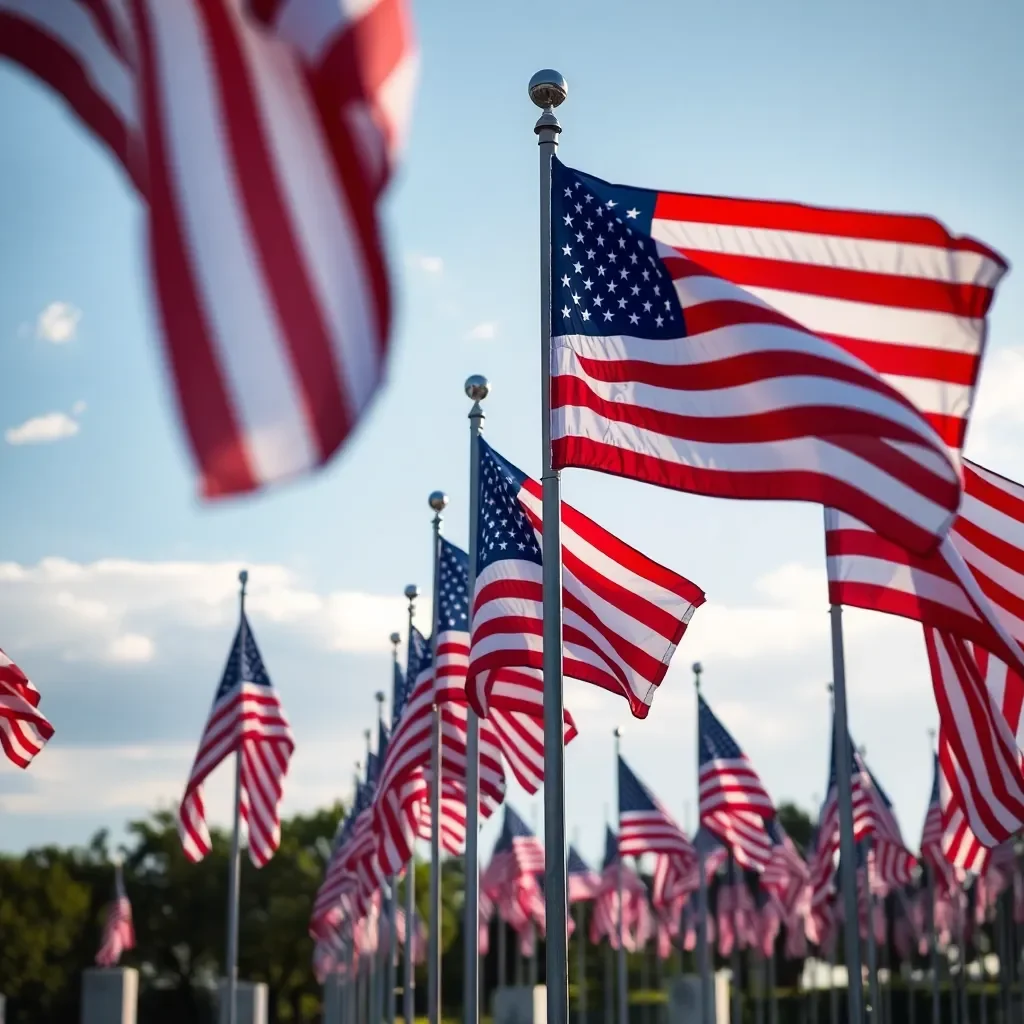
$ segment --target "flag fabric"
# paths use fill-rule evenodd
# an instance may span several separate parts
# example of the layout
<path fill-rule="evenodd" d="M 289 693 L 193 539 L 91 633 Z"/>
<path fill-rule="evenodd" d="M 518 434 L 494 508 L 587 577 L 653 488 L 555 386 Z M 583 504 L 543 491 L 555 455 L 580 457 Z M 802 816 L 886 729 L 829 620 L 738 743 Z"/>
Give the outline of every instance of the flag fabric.
<path fill-rule="evenodd" d="M 619 852 L 621 856 L 641 857 L 645 854 L 664 854 L 674 858 L 685 867 L 696 863 L 696 851 L 683 831 L 629 767 L 620 755 L 618 761 Z"/>
<path fill-rule="evenodd" d="M 733 854 L 742 868 L 762 871 L 769 861 L 773 843 L 764 823 L 775 816 L 774 805 L 749 760 L 698 692 L 699 807 L 701 824 L 716 834 Z"/>
<path fill-rule="evenodd" d="M 810 873 L 807 865 L 793 841 L 778 820 L 774 818 L 766 823 L 766 828 L 772 843 L 770 856 L 760 876 L 760 887 L 772 898 L 779 909 L 783 920 L 788 925 L 793 920 L 808 889 Z"/>
<path fill-rule="evenodd" d="M 49 85 L 121 164 L 146 207 L 149 265 L 161 321 L 165 354 L 206 497 L 246 492 L 308 471 L 326 462 L 353 430 L 381 381 L 390 331 L 389 284 L 375 206 L 393 170 L 410 109 L 416 59 L 409 15 L 403 0 L 375 0 L 341 7 L 290 0 L 130 0 L 0 1 L 0 52 Z"/>
<path fill-rule="evenodd" d="M 941 850 L 944 858 L 956 871 L 956 884 L 946 885 L 950 891 L 958 890 L 965 872 L 982 873 L 987 865 L 989 849 L 974 831 L 973 820 L 979 820 L 984 828 L 984 819 L 966 802 L 971 796 L 970 787 L 964 784 L 963 773 L 956 752 L 945 728 L 940 727 L 938 741 L 938 757 L 940 769 L 940 801 L 943 829 Z M 993 846 L 995 837 L 989 834 L 987 837 Z"/>
<path fill-rule="evenodd" d="M 54 729 L 39 709 L 41 695 L 24 672 L 0 649 L 0 747 L 5 755 L 17 768 L 27 768 L 33 759 L 53 735 Z"/>
<path fill-rule="evenodd" d="M 570 845 L 568 855 L 567 868 L 568 902 L 571 905 L 577 902 L 589 901 L 593 899 L 600 885 L 600 876 L 584 860 L 574 846 Z"/>
<path fill-rule="evenodd" d="M 980 346 L 994 289 L 1008 266 L 998 254 L 970 238 L 957 237 L 929 218 L 816 208 L 796 204 L 677 194 L 613 185 L 555 161 L 552 188 L 552 435 L 555 466 L 597 469 L 676 489 L 722 497 L 812 501 L 847 512 L 911 551 L 930 552 L 944 536 L 960 501 L 957 465 L 944 439 L 954 433 L 961 400 L 936 427 L 916 408 L 933 406 L 930 394 L 904 395 L 896 382 L 941 362 L 946 374 L 976 375 L 977 365 L 958 356 L 964 348 Z"/>
<path fill-rule="evenodd" d="M 122 868 L 120 862 L 115 862 L 115 897 L 108 909 L 99 949 L 96 956 L 97 966 L 112 967 L 118 964 L 123 953 L 135 947 L 135 938 L 132 917 L 132 908 L 125 889 Z"/>
<path fill-rule="evenodd" d="M 490 892 L 496 892 L 504 886 L 512 885 L 525 875 L 536 876 L 544 871 L 544 846 L 520 815 L 506 802 L 504 809 L 503 827 L 495 846 L 490 863 L 480 886 Z"/>
<path fill-rule="evenodd" d="M 564 674 L 623 695 L 637 718 L 645 716 L 695 609 L 704 602 L 704 593 L 685 578 L 653 562 L 563 502 L 562 521 Z M 477 537 L 477 570 L 473 606 L 473 639 L 467 690 L 476 710 L 486 716 L 492 707 L 517 709 L 542 719 L 543 688 L 542 675 L 542 498 L 540 486 L 481 440 Z"/>
<path fill-rule="evenodd" d="M 637 928 L 643 915 L 642 909 L 647 899 L 646 887 L 635 871 L 624 864 L 620 850 L 619 836 L 606 827 L 606 843 L 599 888 L 595 894 L 590 927 L 590 942 L 595 944 L 605 937 L 613 950 L 619 949 L 619 921 L 621 913 L 623 945 L 627 952 L 634 952 L 637 947 Z M 622 894 L 621 906 L 619 898 L 620 875 Z"/>
<path fill-rule="evenodd" d="M 872 824 L 871 834 L 872 838 L 871 849 L 877 874 L 882 883 L 889 887 L 901 887 L 910 883 L 917 860 L 905 845 L 890 798 L 858 754 L 857 760 L 865 786 L 871 810 Z"/>
<path fill-rule="evenodd" d="M 203 783 L 211 771 L 233 752 L 241 758 L 240 791 L 240 814 L 247 829 L 250 859 L 258 868 L 270 861 L 280 841 L 280 806 L 283 782 L 295 744 L 282 706 L 265 667 L 244 611 L 196 754 L 179 811 L 179 832 L 186 856 L 193 861 L 201 860 L 212 849 L 203 800 Z"/>

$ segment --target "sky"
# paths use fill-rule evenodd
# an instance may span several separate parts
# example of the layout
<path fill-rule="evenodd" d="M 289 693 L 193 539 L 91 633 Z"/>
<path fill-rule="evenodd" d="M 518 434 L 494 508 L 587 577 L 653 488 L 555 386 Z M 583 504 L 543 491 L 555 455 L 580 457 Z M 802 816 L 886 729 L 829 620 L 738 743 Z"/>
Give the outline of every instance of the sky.
<path fill-rule="evenodd" d="M 619 3 L 493 5 L 454 0 L 414 4 L 423 63 L 408 153 L 384 210 L 399 308 L 387 384 L 353 440 L 323 473 L 256 498 L 202 504 L 166 379 L 148 292 L 140 209 L 113 163 L 46 91 L 17 69 L 0 65 L 0 375 L 7 385 L 0 413 L 0 644 L 35 680 L 57 735 L 26 773 L 0 761 L 0 851 L 48 843 L 84 843 L 99 827 L 121 836 L 126 821 L 178 801 L 237 621 L 237 570 L 250 569 L 250 620 L 297 737 L 283 811 L 293 814 L 351 794 L 353 769 L 375 715 L 374 692 L 390 683 L 390 632 L 405 629 L 404 585 L 430 586 L 430 491 L 443 488 L 451 497 L 444 530 L 456 543 L 467 543 L 468 427 L 463 381 L 472 372 L 489 376 L 486 437 L 507 458 L 536 476 L 540 461 L 537 153 L 527 83 L 534 70 L 555 66 L 569 81 L 569 98 L 560 109 L 562 160 L 605 179 L 643 186 L 929 214 L 998 248 L 1012 263 L 1024 261 L 1024 62 L 1024 7 L 1014 3 L 949 4 Z M 646 721 L 632 720 L 622 699 L 568 680 L 565 698 L 581 732 L 566 751 L 568 834 L 596 862 L 613 799 L 612 730 L 623 726 L 623 755 L 684 825 L 696 822 L 696 719 L 690 665 L 702 661 L 705 696 L 755 764 L 772 796 L 814 811 L 826 785 L 831 665 L 820 507 L 716 501 L 578 471 L 563 474 L 563 496 L 643 551 L 698 583 L 709 597 L 693 619 Z M 938 723 L 918 625 L 849 609 L 845 616 L 851 732 L 893 801 L 909 844 L 916 846 L 932 781 L 928 731 Z M 1024 281 L 1012 271 L 998 293 L 967 454 L 1000 473 L 1024 481 Z M 210 782 L 207 806 L 215 823 L 229 819 L 228 779 L 223 771 Z M 541 822 L 540 802 L 510 786 L 510 800 L 528 821 Z"/>

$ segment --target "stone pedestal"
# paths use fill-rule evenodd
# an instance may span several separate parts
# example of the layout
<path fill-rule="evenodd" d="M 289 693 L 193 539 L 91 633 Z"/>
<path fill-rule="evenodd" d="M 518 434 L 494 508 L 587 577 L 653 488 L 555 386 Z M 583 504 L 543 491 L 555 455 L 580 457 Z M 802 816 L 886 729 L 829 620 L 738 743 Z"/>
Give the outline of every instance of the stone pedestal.
<path fill-rule="evenodd" d="M 236 1024 L 268 1024 L 268 989 L 266 984 L 238 981 L 236 988 Z M 226 1023 L 228 1015 L 227 982 L 222 979 L 219 986 L 219 1020 Z"/>
<path fill-rule="evenodd" d="M 492 1003 L 492 1015 L 494 1024 L 546 1024 L 546 986 L 510 986 L 499 988 L 494 992 Z"/>
<path fill-rule="evenodd" d="M 702 1024 L 701 1006 L 701 981 L 699 975 L 681 975 L 671 979 L 667 987 L 667 1004 L 668 1024 Z M 729 975 L 727 971 L 720 971 L 714 976 L 712 989 L 714 1010 L 714 1019 L 717 1024 L 730 1024 Z"/>
<path fill-rule="evenodd" d="M 82 979 L 82 1024 L 137 1024 L 138 972 L 133 968 L 116 967 L 112 968 L 91 968 L 84 971 Z"/>

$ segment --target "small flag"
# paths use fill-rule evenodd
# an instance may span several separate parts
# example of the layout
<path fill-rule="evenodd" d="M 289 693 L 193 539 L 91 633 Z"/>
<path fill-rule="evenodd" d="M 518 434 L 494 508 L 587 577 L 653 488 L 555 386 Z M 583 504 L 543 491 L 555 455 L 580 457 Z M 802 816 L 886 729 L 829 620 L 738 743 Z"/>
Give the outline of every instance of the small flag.
<path fill-rule="evenodd" d="M 123 953 L 135 947 L 135 938 L 132 917 L 132 909 L 125 888 L 121 863 L 119 859 L 115 864 L 115 898 L 108 908 L 100 946 L 96 956 L 96 962 L 99 966 L 112 967 L 118 964 Z"/>

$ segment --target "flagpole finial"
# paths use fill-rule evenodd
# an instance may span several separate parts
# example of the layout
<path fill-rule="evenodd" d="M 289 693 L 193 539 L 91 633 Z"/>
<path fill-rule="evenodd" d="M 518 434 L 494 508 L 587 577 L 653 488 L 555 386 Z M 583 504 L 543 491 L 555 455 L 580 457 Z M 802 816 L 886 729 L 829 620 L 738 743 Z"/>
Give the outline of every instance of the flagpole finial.
<path fill-rule="evenodd" d="M 392 632 L 389 637 L 389 640 L 393 647 L 397 648 L 401 640 L 401 635 L 397 632 Z M 409 597 L 408 592 L 405 596 Z"/>
<path fill-rule="evenodd" d="M 613 735 L 616 739 L 620 739 L 622 734 L 622 730 L 620 726 L 616 726 L 613 731 Z"/>
<path fill-rule="evenodd" d="M 488 380 L 485 376 L 478 374 L 473 374 L 466 379 L 464 386 L 465 393 L 474 403 L 478 403 L 484 400 L 489 395 L 490 385 Z"/>
<path fill-rule="evenodd" d="M 413 584 L 409 584 L 404 589 L 404 595 L 410 602 L 415 600 L 419 595 L 419 589 L 417 585 Z"/>
<path fill-rule="evenodd" d="M 383 706 L 386 699 L 386 697 L 383 691 L 378 690 L 375 694 L 375 700 L 377 701 L 378 705 Z"/>
<path fill-rule="evenodd" d="M 565 79 L 558 71 L 551 69 L 542 69 L 531 77 L 528 88 L 530 97 L 535 105 L 545 110 L 551 110 L 564 102 L 567 96 L 568 87 Z"/>
<path fill-rule="evenodd" d="M 694 676 L 694 682 L 695 688 L 699 694 L 701 683 L 701 675 L 703 671 L 703 666 L 699 661 L 693 663 L 692 668 Z"/>
<path fill-rule="evenodd" d="M 428 498 L 428 505 L 439 515 L 445 509 L 449 501 L 448 496 L 442 491 L 432 491 Z"/>
<path fill-rule="evenodd" d="M 247 569 L 243 569 L 239 572 L 238 577 L 243 594 L 247 587 L 248 579 L 249 575 Z"/>

